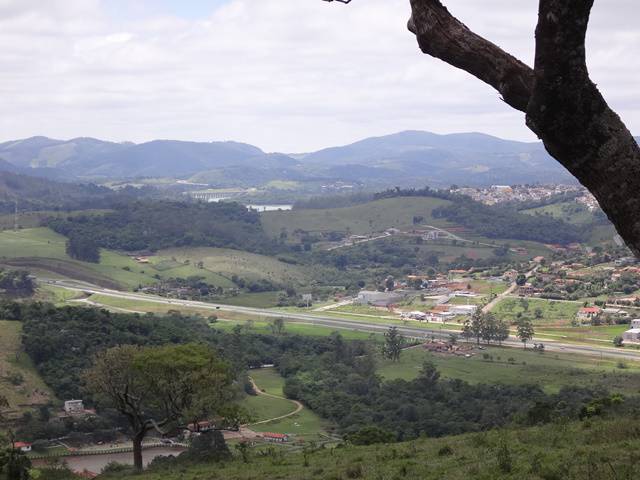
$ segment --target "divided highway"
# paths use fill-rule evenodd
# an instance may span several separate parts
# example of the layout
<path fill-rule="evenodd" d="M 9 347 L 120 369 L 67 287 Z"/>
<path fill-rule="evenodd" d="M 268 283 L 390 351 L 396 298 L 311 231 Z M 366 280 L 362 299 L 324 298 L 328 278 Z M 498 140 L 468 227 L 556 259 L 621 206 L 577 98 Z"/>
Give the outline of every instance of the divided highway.
<path fill-rule="evenodd" d="M 76 281 L 39 278 L 40 282 L 73 291 L 95 294 L 123 299 L 202 309 L 214 312 L 219 311 L 235 312 L 267 318 L 284 318 L 289 321 L 323 326 L 331 328 L 374 333 L 383 333 L 388 330 L 389 325 L 356 320 L 334 316 L 330 317 L 315 313 L 305 313 L 285 312 L 273 310 L 185 300 L 171 299 L 153 295 L 112 290 Z M 599 357 L 604 356 L 621 359 L 640 361 L 640 352 L 610 347 L 603 347 L 565 343 L 545 339 L 536 341 L 544 343 L 546 351 L 580 354 Z M 408 337 L 419 339 L 428 339 L 432 338 L 447 339 L 451 333 L 460 335 L 460 331 L 414 326 L 396 325 L 401 333 Z M 503 342 L 503 346 L 522 348 L 521 342 L 514 336 Z"/>

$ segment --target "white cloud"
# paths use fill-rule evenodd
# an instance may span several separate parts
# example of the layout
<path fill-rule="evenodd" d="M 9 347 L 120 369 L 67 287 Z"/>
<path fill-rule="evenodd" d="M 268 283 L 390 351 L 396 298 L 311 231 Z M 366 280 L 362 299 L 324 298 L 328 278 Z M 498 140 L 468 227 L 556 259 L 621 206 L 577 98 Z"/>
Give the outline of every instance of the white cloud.
<path fill-rule="evenodd" d="M 0 0 L 0 95 L 4 109 L 0 121 L 0 140 L 42 134 L 57 137 L 92 136 L 109 139 L 143 141 L 158 137 L 201 140 L 232 139 L 250 142 L 269 150 L 301 151 L 406 129 L 420 129 L 436 131 L 483 131 L 505 137 L 532 139 L 520 114 L 503 104 L 493 90 L 465 74 L 420 53 L 405 24 L 409 14 L 408 0 L 355 0 L 347 6 L 312 0 L 231 0 L 205 19 L 179 18 L 162 13 L 133 18 L 114 14 L 108 0 Z M 590 71 L 607 97 L 633 130 L 640 131 L 640 101 L 637 86 L 640 45 L 634 0 L 610 0 L 595 7 L 589 38 Z M 531 64 L 537 2 L 449 0 L 449 9 L 472 28 Z"/>

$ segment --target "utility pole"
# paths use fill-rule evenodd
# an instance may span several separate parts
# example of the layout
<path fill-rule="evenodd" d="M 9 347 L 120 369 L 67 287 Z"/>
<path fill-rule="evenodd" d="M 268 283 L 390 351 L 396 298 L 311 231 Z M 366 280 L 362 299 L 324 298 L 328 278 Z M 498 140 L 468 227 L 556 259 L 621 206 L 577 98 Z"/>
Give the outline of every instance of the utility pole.
<path fill-rule="evenodd" d="M 18 230 L 18 200 L 17 198 L 13 201 L 15 201 L 14 218 L 14 231 L 17 232 Z"/>

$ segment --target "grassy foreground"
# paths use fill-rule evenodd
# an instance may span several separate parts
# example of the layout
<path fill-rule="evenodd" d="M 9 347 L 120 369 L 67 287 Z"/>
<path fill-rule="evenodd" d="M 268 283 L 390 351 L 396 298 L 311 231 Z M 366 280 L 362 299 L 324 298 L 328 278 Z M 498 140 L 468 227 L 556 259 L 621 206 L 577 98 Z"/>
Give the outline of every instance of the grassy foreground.
<path fill-rule="evenodd" d="M 553 424 L 542 427 L 507 429 L 436 439 L 423 439 L 406 443 L 362 447 L 350 446 L 322 449 L 308 455 L 299 453 L 281 454 L 277 450 L 262 453 L 253 452 L 247 464 L 238 459 L 222 464 L 183 466 L 167 470 L 149 471 L 134 478 L 142 480 L 179 480 L 214 479 L 237 480 L 278 479 L 295 480 L 322 479 L 340 480 L 345 479 L 442 479 L 455 480 L 482 479 L 486 480 L 501 479 L 593 480 L 638 478 L 640 467 L 636 453 L 640 447 L 640 421 L 636 419 L 591 420 L 566 424 Z M 117 474 L 120 479 L 127 475 Z"/>

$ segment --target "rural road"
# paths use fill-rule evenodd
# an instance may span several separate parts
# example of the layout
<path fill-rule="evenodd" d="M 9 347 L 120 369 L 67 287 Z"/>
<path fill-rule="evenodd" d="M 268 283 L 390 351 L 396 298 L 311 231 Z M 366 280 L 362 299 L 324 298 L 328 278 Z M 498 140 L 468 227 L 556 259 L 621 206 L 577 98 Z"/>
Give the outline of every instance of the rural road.
<path fill-rule="evenodd" d="M 502 293 L 498 295 L 490 302 L 483 307 L 482 310 L 483 313 L 488 313 L 503 299 L 511 295 L 518 287 L 517 283 L 514 281 L 509 287 L 509 288 Z M 524 275 L 527 279 L 531 277 L 537 270 L 539 267 L 538 265 Z"/>
<path fill-rule="evenodd" d="M 298 401 L 275 395 L 262 391 L 260 388 L 250 376 L 249 379 L 253 387 L 255 392 L 259 395 L 288 401 L 295 404 L 296 408 L 292 411 L 284 415 L 252 423 L 246 426 L 252 426 L 257 425 L 264 424 L 276 421 L 292 416 L 298 413 L 304 408 L 303 404 Z"/>
<path fill-rule="evenodd" d="M 40 282 L 52 285 L 72 291 L 94 294 L 129 300 L 148 302 L 208 310 L 213 313 L 216 311 L 241 313 L 266 318 L 284 318 L 291 322 L 306 323 L 330 328 L 373 333 L 385 333 L 390 326 L 382 323 L 369 323 L 364 319 L 360 321 L 349 318 L 329 317 L 311 313 L 282 312 L 274 310 L 174 299 L 169 299 L 153 295 L 119 291 L 102 288 L 80 282 L 64 280 L 52 280 L 40 278 Z M 625 360 L 633 360 L 640 361 L 640 352 L 631 350 L 567 343 L 551 340 L 534 338 L 532 342 L 544 343 L 546 351 L 570 353 L 592 356 L 605 356 Z M 396 325 L 399 331 L 404 335 L 408 337 L 422 340 L 432 338 L 446 339 L 452 334 L 460 335 L 460 331 L 421 327 L 417 326 Z M 522 344 L 516 337 L 511 337 L 501 345 L 505 346 L 522 348 Z"/>

